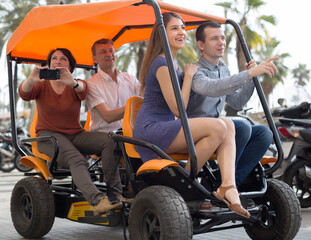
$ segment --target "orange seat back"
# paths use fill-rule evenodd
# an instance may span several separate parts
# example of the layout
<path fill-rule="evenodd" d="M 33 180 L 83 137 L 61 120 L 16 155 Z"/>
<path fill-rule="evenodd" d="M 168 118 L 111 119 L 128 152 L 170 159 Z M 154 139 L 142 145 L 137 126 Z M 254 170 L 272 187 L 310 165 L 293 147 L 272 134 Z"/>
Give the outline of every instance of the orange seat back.
<path fill-rule="evenodd" d="M 89 131 L 90 127 L 91 115 L 89 110 L 88 109 L 86 121 L 84 125 L 84 130 Z"/>
<path fill-rule="evenodd" d="M 133 137 L 133 129 L 136 119 L 137 114 L 143 102 L 143 98 L 139 96 L 133 96 L 127 100 L 123 121 L 122 125 L 123 135 L 129 137 Z M 132 144 L 125 143 L 125 148 L 127 153 L 129 157 L 136 158 L 140 158 L 140 156 L 136 150 L 134 145 Z"/>
<path fill-rule="evenodd" d="M 136 120 L 137 114 L 143 102 L 143 98 L 139 96 L 134 96 L 130 98 L 129 98 L 126 104 L 125 110 L 122 127 L 123 131 L 123 135 L 129 137 L 133 137 L 133 129 Z M 127 153 L 129 157 L 136 158 L 140 158 L 140 156 L 136 149 L 134 145 L 132 144 L 125 143 L 125 148 Z M 185 154 L 170 154 L 169 156 L 173 159 L 177 161 L 182 160 L 187 160 L 189 155 Z"/>
<path fill-rule="evenodd" d="M 38 157 L 47 161 L 51 161 L 51 158 L 48 156 L 42 153 L 38 150 L 37 142 L 31 142 L 32 147 L 32 151 L 34 155 L 34 156 Z M 38 114 L 36 109 L 34 116 L 30 129 L 30 136 L 31 138 L 35 138 L 36 137 L 36 133 L 35 129 L 37 122 L 38 118 Z"/>

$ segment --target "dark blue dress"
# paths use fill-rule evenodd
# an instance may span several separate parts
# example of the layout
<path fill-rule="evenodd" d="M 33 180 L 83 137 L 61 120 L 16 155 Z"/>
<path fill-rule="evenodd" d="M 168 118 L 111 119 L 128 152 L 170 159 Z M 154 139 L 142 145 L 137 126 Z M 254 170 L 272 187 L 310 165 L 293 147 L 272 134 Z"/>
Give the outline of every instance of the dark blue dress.
<path fill-rule="evenodd" d="M 181 128 L 181 119 L 176 120 L 173 114 L 170 110 L 163 96 L 160 86 L 156 77 L 156 73 L 159 68 L 163 66 L 167 66 L 167 62 L 165 58 L 161 56 L 157 56 L 151 64 L 145 80 L 145 91 L 143 103 L 138 113 L 133 131 L 133 137 L 139 139 L 152 143 L 165 151 L 176 137 Z M 159 157 L 154 152 L 146 148 L 136 146 L 136 148 L 144 162 Z M 180 86 L 183 78 L 180 70 L 178 70 L 177 75 Z M 170 82 L 170 79 L 166 80 Z"/>

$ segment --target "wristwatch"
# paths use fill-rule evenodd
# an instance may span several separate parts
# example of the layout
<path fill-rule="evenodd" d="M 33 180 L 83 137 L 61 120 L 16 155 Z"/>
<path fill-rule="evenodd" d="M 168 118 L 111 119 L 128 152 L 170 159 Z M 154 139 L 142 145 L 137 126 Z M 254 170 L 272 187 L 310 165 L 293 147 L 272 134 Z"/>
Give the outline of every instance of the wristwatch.
<path fill-rule="evenodd" d="M 78 87 L 79 85 L 79 83 L 77 79 L 73 79 L 76 81 L 76 85 L 72 87 L 74 89 Z"/>

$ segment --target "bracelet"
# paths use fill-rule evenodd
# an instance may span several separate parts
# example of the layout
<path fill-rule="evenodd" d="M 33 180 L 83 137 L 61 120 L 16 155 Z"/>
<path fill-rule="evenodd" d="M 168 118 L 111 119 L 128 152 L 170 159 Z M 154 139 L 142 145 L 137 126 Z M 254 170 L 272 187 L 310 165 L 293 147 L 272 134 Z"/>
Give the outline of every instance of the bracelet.
<path fill-rule="evenodd" d="M 76 81 L 76 85 L 72 87 L 74 89 L 78 87 L 79 85 L 79 84 L 77 79 L 73 79 Z"/>

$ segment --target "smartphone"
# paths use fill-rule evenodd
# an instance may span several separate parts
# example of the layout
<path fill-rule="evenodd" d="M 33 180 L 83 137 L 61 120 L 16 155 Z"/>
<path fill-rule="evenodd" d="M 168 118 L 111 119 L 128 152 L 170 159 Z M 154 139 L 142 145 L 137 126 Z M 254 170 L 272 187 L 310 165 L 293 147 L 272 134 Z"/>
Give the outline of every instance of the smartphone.
<path fill-rule="evenodd" d="M 40 79 L 53 80 L 60 79 L 60 70 L 56 69 L 40 69 L 39 77 Z"/>

